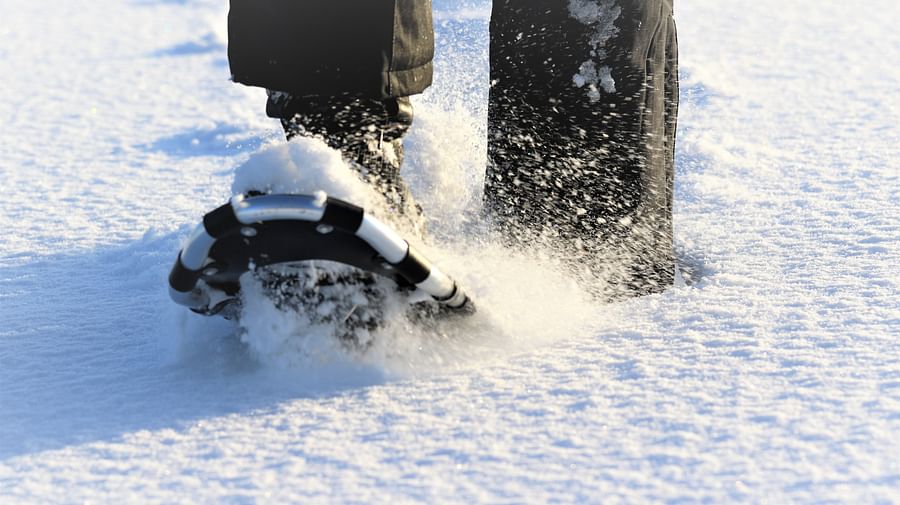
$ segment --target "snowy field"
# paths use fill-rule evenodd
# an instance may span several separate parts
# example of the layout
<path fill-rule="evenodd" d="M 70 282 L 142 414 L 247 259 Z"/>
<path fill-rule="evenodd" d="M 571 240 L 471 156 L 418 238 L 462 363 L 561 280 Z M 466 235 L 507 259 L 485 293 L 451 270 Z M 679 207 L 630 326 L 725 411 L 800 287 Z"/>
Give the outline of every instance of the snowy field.
<path fill-rule="evenodd" d="M 199 217 L 228 198 L 235 169 L 265 146 L 282 142 L 278 123 L 264 117 L 264 93 L 228 83 L 224 2 L 208 0 L 48 1 L 0 0 L 0 178 L 4 191 L 0 207 L 0 502 L 451 503 L 900 503 L 900 66 L 898 2 L 680 0 L 677 5 L 683 76 L 677 175 L 676 231 L 679 257 L 692 282 L 660 295 L 611 306 L 593 305 L 543 263 L 495 249 L 455 250 L 446 241 L 470 224 L 458 212 L 478 200 L 487 90 L 487 2 L 436 1 L 439 57 L 435 87 L 417 100 L 418 120 L 409 142 L 409 177 L 444 241 L 434 252 L 471 287 L 483 306 L 477 323 L 433 335 L 397 330 L 376 353 L 360 357 L 283 340 L 283 328 L 257 328 L 241 341 L 227 323 L 190 316 L 168 301 L 165 278 L 181 242 Z M 473 61 L 483 62 L 476 73 L 462 71 Z"/>

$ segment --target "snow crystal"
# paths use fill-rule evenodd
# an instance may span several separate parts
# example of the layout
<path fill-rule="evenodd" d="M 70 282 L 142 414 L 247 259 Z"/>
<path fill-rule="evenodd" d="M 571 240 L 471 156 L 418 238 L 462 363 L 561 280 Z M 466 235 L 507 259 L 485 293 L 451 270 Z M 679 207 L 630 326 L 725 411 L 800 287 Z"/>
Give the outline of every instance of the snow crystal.
<path fill-rule="evenodd" d="M 569 0 L 568 8 L 572 17 L 591 28 L 591 33 L 588 41 L 592 58 L 582 63 L 578 71 L 573 77 L 573 82 L 576 87 L 581 88 L 587 87 L 588 98 L 593 102 L 599 101 L 601 97 L 600 89 L 607 93 L 616 92 L 615 81 L 611 73 L 611 68 L 606 65 L 598 65 L 597 61 L 601 61 L 608 56 L 604 48 L 609 41 L 618 34 L 619 30 L 614 24 L 621 14 L 621 7 L 615 4 L 615 0 Z"/>

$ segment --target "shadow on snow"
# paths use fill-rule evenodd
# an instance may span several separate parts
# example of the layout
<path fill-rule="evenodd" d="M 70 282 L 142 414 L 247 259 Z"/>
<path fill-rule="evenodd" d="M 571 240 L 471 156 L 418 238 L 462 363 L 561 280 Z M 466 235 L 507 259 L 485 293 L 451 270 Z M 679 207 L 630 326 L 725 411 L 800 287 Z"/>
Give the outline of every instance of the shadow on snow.
<path fill-rule="evenodd" d="M 190 315 L 168 299 L 166 277 L 186 229 L 176 234 L 148 235 L 136 243 L 82 254 L 50 256 L 0 267 L 0 290 L 4 293 L 0 356 L 0 460 L 92 442 L 114 442 L 141 430 L 183 429 L 201 420 L 237 413 L 273 409 L 285 401 L 353 393 L 390 380 L 378 367 L 347 363 L 296 370 L 272 370 L 259 366 L 238 338 L 234 327 L 224 320 Z M 178 322 L 195 317 L 182 337 Z"/>
<path fill-rule="evenodd" d="M 159 139 L 152 143 L 139 145 L 137 147 L 148 152 L 161 152 L 177 158 L 186 158 L 208 156 L 230 156 L 243 152 L 253 152 L 259 149 L 263 143 L 263 139 L 256 137 L 247 137 L 245 132 L 238 127 L 227 125 L 220 125 L 211 129 L 197 129 L 177 134 Z"/>
<path fill-rule="evenodd" d="M 197 55 L 215 53 L 224 53 L 226 48 L 217 38 L 214 34 L 211 33 L 206 35 L 199 40 L 178 44 L 174 46 L 151 53 L 152 57 L 176 57 Z"/>

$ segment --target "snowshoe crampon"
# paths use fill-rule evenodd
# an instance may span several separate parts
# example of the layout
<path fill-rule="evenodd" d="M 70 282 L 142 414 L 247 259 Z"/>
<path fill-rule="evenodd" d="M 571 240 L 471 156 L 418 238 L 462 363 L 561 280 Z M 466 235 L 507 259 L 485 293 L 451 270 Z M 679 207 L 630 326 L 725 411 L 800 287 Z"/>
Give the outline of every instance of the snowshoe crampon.
<path fill-rule="evenodd" d="M 294 300 L 316 302 L 317 298 L 310 290 L 341 279 L 326 276 L 314 286 L 278 276 L 279 267 L 290 265 L 301 266 L 323 260 L 356 267 L 364 279 L 367 272 L 391 279 L 400 290 L 420 290 L 431 297 L 427 310 L 431 313 L 468 315 L 474 313 L 474 305 L 458 284 L 420 254 L 392 229 L 360 208 L 349 203 L 319 193 L 314 195 L 276 194 L 253 196 L 236 195 L 230 202 L 207 214 L 183 247 L 169 276 L 170 294 L 174 301 L 200 314 L 236 317 L 240 306 L 240 276 L 249 271 L 256 271 L 270 290 L 292 291 Z M 366 282 L 361 282 L 360 289 L 366 289 Z M 414 312 L 421 312 L 421 301 Z"/>

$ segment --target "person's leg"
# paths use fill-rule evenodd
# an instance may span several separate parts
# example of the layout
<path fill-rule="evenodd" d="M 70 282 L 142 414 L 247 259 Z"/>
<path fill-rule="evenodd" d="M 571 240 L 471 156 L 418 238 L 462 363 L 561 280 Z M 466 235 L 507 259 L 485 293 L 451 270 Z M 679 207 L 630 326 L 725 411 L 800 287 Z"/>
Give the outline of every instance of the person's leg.
<path fill-rule="evenodd" d="M 433 35 L 431 0 L 364 1 L 350 0 L 231 0 L 228 21 L 229 36 L 228 57 L 233 81 L 270 90 L 266 114 L 281 121 L 288 139 L 297 136 L 319 137 L 339 152 L 362 176 L 385 196 L 388 206 L 386 218 L 406 237 L 423 232 L 422 216 L 400 174 L 403 157 L 402 138 L 412 123 L 412 110 L 408 96 L 424 92 L 432 83 Z M 302 262 L 279 269 L 258 269 L 256 273 L 277 305 L 306 311 L 312 321 L 338 323 L 347 338 L 352 338 L 356 328 L 374 328 L 382 320 L 386 290 L 373 273 L 346 266 Z M 330 306 L 330 311 L 321 311 L 323 305 Z M 361 294 L 365 303 L 353 294 Z"/>
<path fill-rule="evenodd" d="M 228 21 L 228 48 L 229 68 L 234 82 L 271 89 L 267 113 L 282 120 L 288 136 L 301 135 L 320 136 L 354 162 L 366 178 L 379 186 L 393 207 L 401 209 L 412 204 L 399 173 L 402 156 L 401 138 L 413 119 L 408 97 L 423 92 L 431 85 L 434 38 L 431 0 L 360 1 L 354 0 L 230 0 Z"/>
<path fill-rule="evenodd" d="M 489 108 L 489 165 L 486 177 L 485 202 L 488 212 L 510 236 L 534 233 L 554 235 L 567 244 L 571 262 L 589 266 L 592 259 L 606 264 L 591 264 L 595 270 L 605 269 L 611 285 L 603 291 L 609 296 L 640 294 L 660 291 L 672 283 L 674 272 L 672 232 L 673 151 L 677 110 L 677 48 L 670 0 L 550 0 L 541 3 L 522 0 L 494 0 L 491 28 L 491 88 Z"/>

